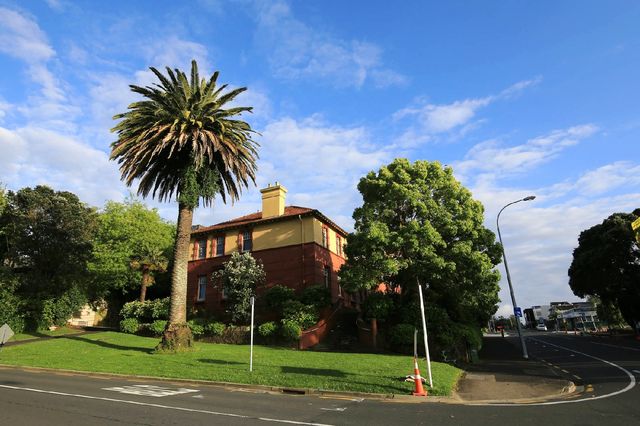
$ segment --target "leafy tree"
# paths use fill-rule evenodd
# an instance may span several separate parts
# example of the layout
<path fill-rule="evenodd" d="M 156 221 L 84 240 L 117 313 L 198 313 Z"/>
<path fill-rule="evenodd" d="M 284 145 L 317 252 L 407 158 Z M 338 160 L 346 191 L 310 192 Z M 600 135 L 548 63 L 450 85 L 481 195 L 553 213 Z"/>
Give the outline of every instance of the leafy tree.
<path fill-rule="evenodd" d="M 130 265 L 133 270 L 138 270 L 142 273 L 140 296 L 139 301 L 144 302 L 145 300 L 147 287 L 151 286 L 155 282 L 154 273 L 157 272 L 164 272 L 167 270 L 168 262 L 167 258 L 163 255 L 163 251 L 156 248 L 148 247 L 143 248 L 143 249 L 141 254 L 133 256 L 130 262 Z"/>
<path fill-rule="evenodd" d="M 357 187 L 363 198 L 363 205 L 354 211 L 355 232 L 348 236 L 346 248 L 347 261 L 340 271 L 343 287 L 349 290 L 376 288 L 380 283 L 385 283 L 391 294 L 401 288 L 402 303 L 409 312 L 419 312 L 416 295 L 417 282 L 431 285 L 426 295 L 430 305 L 441 309 L 444 314 L 433 319 L 442 323 L 432 325 L 435 330 L 450 327 L 451 323 L 465 323 L 480 327 L 485 323 L 495 311 L 498 295 L 499 272 L 494 268 L 501 260 L 500 246 L 495 241 L 495 235 L 483 225 L 483 205 L 472 198 L 471 193 L 454 178 L 452 169 L 437 162 L 419 161 L 412 163 L 405 159 L 396 159 L 392 163 L 361 179 Z"/>
<path fill-rule="evenodd" d="M 621 327 L 625 322 L 625 321 L 618 307 L 611 302 L 604 303 L 599 297 L 595 296 L 590 296 L 586 299 L 595 306 L 597 314 L 599 320 L 607 323 L 611 327 Z"/>
<path fill-rule="evenodd" d="M 255 181 L 257 145 L 252 139 L 253 131 L 248 123 L 235 118 L 245 112 L 251 112 L 251 107 L 229 107 L 229 103 L 247 88 L 242 88 L 226 91 L 227 85 L 217 86 L 218 71 L 207 80 L 200 78 L 196 62 L 192 61 L 190 79 L 180 70 L 167 68 L 166 76 L 154 68 L 150 68 L 160 82 L 152 87 L 130 86 L 132 91 L 141 95 L 146 99 L 130 104 L 128 111 L 113 117 L 122 120 L 113 128 L 119 139 L 112 144 L 111 159 L 118 160 L 122 178 L 128 186 L 138 180 L 138 194 L 145 197 L 151 195 L 162 201 L 170 201 L 175 194 L 179 209 L 171 284 L 171 306 L 169 322 L 158 349 L 168 351 L 191 348 L 193 339 L 186 322 L 187 269 L 189 257 L 189 244 L 193 214 L 201 199 L 204 205 L 211 205 L 217 193 L 225 203 L 228 196 L 232 201 L 239 198 L 242 188 Z"/>
<path fill-rule="evenodd" d="M 97 215 L 94 209 L 87 206 L 79 200 L 77 196 L 69 192 L 55 191 L 45 186 L 38 186 L 34 188 L 25 188 L 15 192 L 9 191 L 6 198 L 7 203 L 0 217 L 0 229 L 4 229 L 5 234 L 0 244 L 4 264 L 9 267 L 18 284 L 14 292 L 20 299 L 27 302 L 25 315 L 31 326 L 46 327 L 54 323 L 63 323 L 87 301 L 92 291 L 87 265 L 92 253 L 92 239 L 97 223 Z"/>
<path fill-rule="evenodd" d="M 131 261 L 135 259 L 142 260 L 153 252 L 158 256 L 168 256 L 174 243 L 175 226 L 163 220 L 156 209 L 150 209 L 141 202 L 131 198 L 122 203 L 110 201 L 106 203 L 98 218 L 99 225 L 94 238 L 93 258 L 89 266 L 91 271 L 95 275 L 97 297 L 104 297 L 109 296 L 110 304 L 115 304 L 121 296 L 134 289 L 140 288 L 144 273 L 144 268 L 131 268 Z M 114 312 L 118 312 L 117 306 L 113 305 Z M 148 286 L 150 278 L 146 277 Z"/>
<path fill-rule="evenodd" d="M 640 248 L 631 226 L 631 222 L 637 218 L 637 214 L 615 213 L 610 216 L 601 223 L 581 232 L 578 241 L 578 246 L 573 253 L 573 260 L 568 272 L 569 278 L 569 284 L 574 294 L 580 297 L 597 296 L 605 306 L 618 307 L 625 321 L 633 327 L 640 318 Z"/>
<path fill-rule="evenodd" d="M 256 288 L 262 285 L 265 280 L 265 273 L 261 262 L 257 260 L 249 253 L 242 253 L 234 252 L 231 257 L 224 265 L 222 269 L 212 274 L 212 282 L 219 281 L 224 290 L 227 300 L 227 306 L 226 311 L 230 316 L 233 322 L 238 323 L 246 323 L 250 317 L 250 298 L 255 295 Z"/>

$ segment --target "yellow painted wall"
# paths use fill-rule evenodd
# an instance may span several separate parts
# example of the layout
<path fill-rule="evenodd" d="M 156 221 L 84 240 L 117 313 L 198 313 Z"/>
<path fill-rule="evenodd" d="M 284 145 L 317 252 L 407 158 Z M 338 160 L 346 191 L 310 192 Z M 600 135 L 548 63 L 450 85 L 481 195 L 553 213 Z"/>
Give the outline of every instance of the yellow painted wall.
<path fill-rule="evenodd" d="M 298 216 L 294 216 L 290 220 L 255 226 L 253 228 L 253 250 L 261 250 L 288 246 L 296 244 L 315 242 L 322 246 L 322 229 L 323 223 L 315 217 L 306 217 L 302 219 L 302 228 Z M 241 231 L 237 229 L 226 231 L 225 238 L 225 255 L 229 255 L 238 251 L 238 236 Z M 191 239 L 189 248 L 190 252 L 190 259 L 194 260 L 193 258 L 194 248 L 196 241 L 203 238 L 207 238 L 207 257 L 213 257 L 215 249 L 215 240 L 214 235 L 220 235 L 215 233 L 205 237 L 201 235 Z M 329 227 L 329 247 L 330 251 L 337 254 L 336 249 L 336 232 Z"/>

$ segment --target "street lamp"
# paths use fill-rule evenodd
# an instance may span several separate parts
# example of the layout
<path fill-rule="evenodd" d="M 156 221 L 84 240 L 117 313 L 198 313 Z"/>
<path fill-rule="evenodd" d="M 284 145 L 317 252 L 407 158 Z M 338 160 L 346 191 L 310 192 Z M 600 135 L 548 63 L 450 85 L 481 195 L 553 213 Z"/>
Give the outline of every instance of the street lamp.
<path fill-rule="evenodd" d="M 496 223 L 500 242 L 502 249 L 503 258 L 512 302 L 514 309 L 514 314 L 516 317 L 516 324 L 518 333 L 521 343 L 523 355 L 524 360 L 529 358 L 525 342 L 522 334 L 520 321 L 515 312 L 515 309 L 517 306 L 508 266 L 507 260 L 501 236 L 499 225 L 499 221 L 500 215 L 504 209 L 511 205 L 518 203 L 522 201 L 530 201 L 535 199 L 535 196 L 531 195 L 513 202 L 509 203 L 502 208 L 498 213 Z"/>

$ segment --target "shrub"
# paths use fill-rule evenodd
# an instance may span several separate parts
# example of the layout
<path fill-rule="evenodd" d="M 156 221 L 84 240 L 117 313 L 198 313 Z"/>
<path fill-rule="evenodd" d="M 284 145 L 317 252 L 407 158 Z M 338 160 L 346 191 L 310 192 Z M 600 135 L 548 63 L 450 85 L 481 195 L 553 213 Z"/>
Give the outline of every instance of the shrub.
<path fill-rule="evenodd" d="M 268 308 L 269 308 L 275 311 L 280 314 L 282 312 L 283 306 L 287 301 L 294 299 L 294 290 L 288 287 L 280 285 L 275 285 L 265 292 L 264 297 Z"/>
<path fill-rule="evenodd" d="M 124 305 L 120 312 L 121 318 L 125 319 L 130 318 L 134 318 L 141 322 L 151 322 L 157 319 L 162 319 L 167 320 L 169 315 L 170 302 L 170 298 L 148 300 L 144 302 L 136 301 L 132 301 L 125 304 Z"/>
<path fill-rule="evenodd" d="M 156 320 L 149 324 L 148 327 L 149 331 L 155 336 L 160 336 L 163 334 L 164 330 L 166 327 L 167 321 L 165 320 Z"/>
<path fill-rule="evenodd" d="M 411 324 L 398 324 L 390 328 L 388 338 L 391 345 L 397 348 L 413 345 L 414 333 L 415 327 Z"/>
<path fill-rule="evenodd" d="M 39 318 L 37 320 L 37 329 L 47 329 L 52 325 L 62 326 L 66 324 L 67 320 L 73 316 L 87 301 L 85 296 L 76 288 L 71 288 L 70 290 L 58 297 L 42 301 L 42 307 Z"/>
<path fill-rule="evenodd" d="M 298 340 L 302 330 L 299 324 L 295 321 L 287 319 L 283 319 L 281 322 L 281 333 L 282 337 L 288 341 L 292 342 Z"/>
<path fill-rule="evenodd" d="M 121 321 L 120 322 L 120 330 L 125 333 L 131 334 L 135 334 L 139 330 L 140 326 L 140 324 L 137 319 L 133 318 L 126 318 Z"/>
<path fill-rule="evenodd" d="M 272 321 L 261 324 L 258 328 L 258 334 L 263 337 L 268 338 L 273 337 L 277 331 L 277 327 L 278 328 L 276 323 Z"/>
<path fill-rule="evenodd" d="M 224 333 L 226 328 L 225 324 L 224 324 L 220 322 L 214 321 L 205 325 L 205 332 L 213 336 L 222 336 Z"/>
<path fill-rule="evenodd" d="M 15 291 L 18 287 L 18 283 L 17 279 L 4 271 L 0 269 L 0 325 L 6 323 L 10 326 L 14 333 L 21 333 L 25 328 L 25 321 L 24 304 L 23 300 L 16 296 Z"/>
<path fill-rule="evenodd" d="M 369 294 L 363 305 L 364 314 L 365 318 L 370 319 L 375 318 L 379 320 L 385 320 L 391 313 L 394 307 L 393 299 L 388 295 L 381 292 L 374 292 Z"/>
<path fill-rule="evenodd" d="M 205 328 L 203 324 L 203 321 L 199 319 L 192 319 L 187 322 L 188 325 L 191 330 L 192 334 L 196 337 L 200 336 L 204 334 Z"/>
<path fill-rule="evenodd" d="M 295 322 L 300 328 L 305 329 L 312 326 L 318 322 L 319 316 L 315 307 L 311 305 L 305 305 L 298 301 L 292 300 L 286 302 L 283 307 L 283 319 Z"/>
<path fill-rule="evenodd" d="M 170 297 L 161 299 L 157 299 L 150 301 L 152 304 L 151 311 L 151 315 L 153 319 L 161 319 L 166 320 L 169 318 L 170 302 Z"/>
<path fill-rule="evenodd" d="M 316 285 L 305 288 L 302 292 L 299 299 L 303 304 L 315 306 L 317 308 L 322 308 L 331 304 L 331 297 L 330 290 L 323 285 Z"/>

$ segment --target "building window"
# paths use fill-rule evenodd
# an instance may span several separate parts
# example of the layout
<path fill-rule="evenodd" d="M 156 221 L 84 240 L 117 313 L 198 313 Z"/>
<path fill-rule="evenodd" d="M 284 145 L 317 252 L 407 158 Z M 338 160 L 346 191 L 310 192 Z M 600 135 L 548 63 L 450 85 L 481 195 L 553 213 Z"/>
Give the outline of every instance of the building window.
<path fill-rule="evenodd" d="M 252 236 L 251 231 L 247 230 L 244 230 L 242 234 L 242 252 L 248 252 L 252 250 Z"/>
<path fill-rule="evenodd" d="M 322 246 L 328 249 L 329 245 L 328 228 L 324 227 L 322 227 Z"/>
<path fill-rule="evenodd" d="M 331 286 L 331 272 L 329 266 L 324 266 L 323 271 L 324 280 L 324 284 L 326 288 L 330 288 Z"/>
<path fill-rule="evenodd" d="M 206 296 L 207 277 L 205 276 L 199 276 L 198 279 L 198 286 L 197 301 L 204 301 Z"/>
<path fill-rule="evenodd" d="M 207 243 L 206 239 L 202 239 L 197 242 L 198 246 L 198 259 L 202 259 L 206 258 L 206 251 Z"/>
<path fill-rule="evenodd" d="M 225 255 L 224 254 L 225 236 L 219 236 L 217 237 L 216 238 L 216 255 L 217 257 Z"/>
<path fill-rule="evenodd" d="M 336 236 L 336 253 L 340 256 L 342 256 L 343 255 L 342 250 L 342 239 L 340 236 Z"/>

